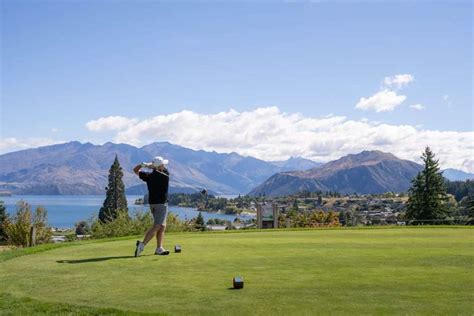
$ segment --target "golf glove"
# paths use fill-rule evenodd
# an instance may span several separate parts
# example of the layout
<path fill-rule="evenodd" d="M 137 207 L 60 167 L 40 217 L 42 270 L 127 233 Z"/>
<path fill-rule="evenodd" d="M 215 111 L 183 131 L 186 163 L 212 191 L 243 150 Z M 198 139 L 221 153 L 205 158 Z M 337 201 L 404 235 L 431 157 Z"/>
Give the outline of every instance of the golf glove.
<path fill-rule="evenodd" d="M 141 164 L 142 169 L 143 168 L 150 168 L 151 167 L 151 163 L 143 162 Z"/>

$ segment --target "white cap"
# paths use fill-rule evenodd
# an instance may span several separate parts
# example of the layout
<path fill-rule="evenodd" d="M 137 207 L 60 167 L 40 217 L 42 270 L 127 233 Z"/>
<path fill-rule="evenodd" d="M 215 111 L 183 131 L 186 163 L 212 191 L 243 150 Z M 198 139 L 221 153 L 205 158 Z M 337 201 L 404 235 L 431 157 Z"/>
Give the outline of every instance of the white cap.
<path fill-rule="evenodd" d="M 151 165 L 154 167 L 158 167 L 162 165 L 165 165 L 169 163 L 169 161 L 159 156 L 155 156 L 151 163 Z"/>

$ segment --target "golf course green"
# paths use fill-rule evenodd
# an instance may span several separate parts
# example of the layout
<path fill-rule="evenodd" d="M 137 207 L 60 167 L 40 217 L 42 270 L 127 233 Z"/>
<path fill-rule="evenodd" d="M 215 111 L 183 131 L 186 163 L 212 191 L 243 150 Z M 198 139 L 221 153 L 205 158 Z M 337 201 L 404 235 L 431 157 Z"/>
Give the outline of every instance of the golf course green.
<path fill-rule="evenodd" d="M 166 235 L 166 244 L 171 250 L 175 244 L 181 244 L 182 252 L 163 256 L 153 256 L 154 246 L 151 242 L 141 257 L 134 258 L 135 239 L 122 239 L 109 241 L 77 242 L 44 251 L 18 256 L 0 252 L 0 314 L 37 313 L 81 313 L 114 314 L 147 313 L 171 315 L 203 315 L 374 314 L 472 315 L 474 311 L 474 229 L 463 227 L 399 227 L 378 229 L 340 229 L 284 230 L 208 233 L 179 233 Z M 242 290 L 231 289 L 233 276 L 243 276 L 245 284 Z"/>

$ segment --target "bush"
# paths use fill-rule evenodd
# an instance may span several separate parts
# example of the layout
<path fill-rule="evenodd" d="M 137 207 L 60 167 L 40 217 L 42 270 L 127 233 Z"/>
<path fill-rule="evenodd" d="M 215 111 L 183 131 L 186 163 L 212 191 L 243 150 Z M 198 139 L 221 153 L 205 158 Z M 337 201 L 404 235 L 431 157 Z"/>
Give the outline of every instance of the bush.
<path fill-rule="evenodd" d="M 144 212 L 136 212 L 133 216 L 129 216 L 127 211 L 118 211 L 116 219 L 109 222 L 103 223 L 97 218 L 90 219 L 90 230 L 85 232 L 90 232 L 92 238 L 98 239 L 103 238 L 127 236 L 140 235 L 144 234 L 153 224 L 153 218 L 151 213 L 146 211 Z M 167 225 L 166 232 L 173 232 L 194 231 L 195 221 L 182 221 L 173 213 L 169 212 L 167 216 Z"/>
<path fill-rule="evenodd" d="M 6 226 L 8 218 L 6 213 L 6 209 L 3 201 L 0 201 L 0 243 L 6 241 L 7 239 L 6 230 Z"/>
<path fill-rule="evenodd" d="M 114 220 L 103 223 L 97 217 L 93 222 L 91 226 L 91 234 L 93 238 L 99 238 L 118 237 L 125 236 L 142 234 L 151 226 L 153 222 L 152 217 L 150 213 L 146 213 L 140 212 L 135 213 L 133 217 L 129 217 L 127 210 L 118 210 L 116 214 L 117 215 Z"/>
<path fill-rule="evenodd" d="M 338 214 L 332 211 L 326 212 L 321 211 L 305 212 L 297 213 L 287 214 L 285 218 L 281 213 L 278 219 L 280 227 L 286 227 L 286 218 L 291 218 L 291 225 L 294 227 L 329 227 L 340 226 Z"/>
<path fill-rule="evenodd" d="M 81 221 L 75 225 L 75 236 L 78 235 L 85 235 L 89 233 L 90 229 L 87 222 L 85 221 Z"/>
<path fill-rule="evenodd" d="M 17 203 L 17 209 L 16 213 L 12 219 L 6 223 L 6 233 L 8 237 L 7 242 L 12 245 L 25 247 L 29 246 L 30 234 L 30 228 L 33 226 L 36 232 L 36 244 L 40 244 L 49 242 L 52 235 L 51 229 L 47 225 L 47 210 L 41 207 L 37 207 L 34 216 L 32 216 L 31 207 L 28 203 L 21 201 Z"/>
<path fill-rule="evenodd" d="M 167 216 L 167 226 L 166 231 L 171 232 L 181 232 L 186 231 L 188 230 L 186 226 L 185 222 L 181 221 L 178 217 L 178 216 L 173 213 L 169 212 Z"/>

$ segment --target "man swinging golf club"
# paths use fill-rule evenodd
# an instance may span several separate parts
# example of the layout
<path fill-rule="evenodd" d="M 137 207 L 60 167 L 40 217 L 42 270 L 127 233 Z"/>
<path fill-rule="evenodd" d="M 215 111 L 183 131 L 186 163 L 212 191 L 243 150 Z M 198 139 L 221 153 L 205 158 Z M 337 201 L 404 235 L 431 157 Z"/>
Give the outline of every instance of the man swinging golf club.
<path fill-rule="evenodd" d="M 146 233 L 143 241 L 137 241 L 136 244 L 135 257 L 138 257 L 143 251 L 148 242 L 156 235 L 157 242 L 156 255 L 168 255 L 170 251 L 163 249 L 163 242 L 166 225 L 166 221 L 168 210 L 167 198 L 169 182 L 169 173 L 165 166 L 169 162 L 161 157 L 155 157 L 151 163 L 142 163 L 134 167 L 133 172 L 138 175 L 140 179 L 147 183 L 150 209 L 153 215 L 154 223 L 153 225 Z M 151 169 L 151 172 L 142 171 L 143 168 Z"/>

